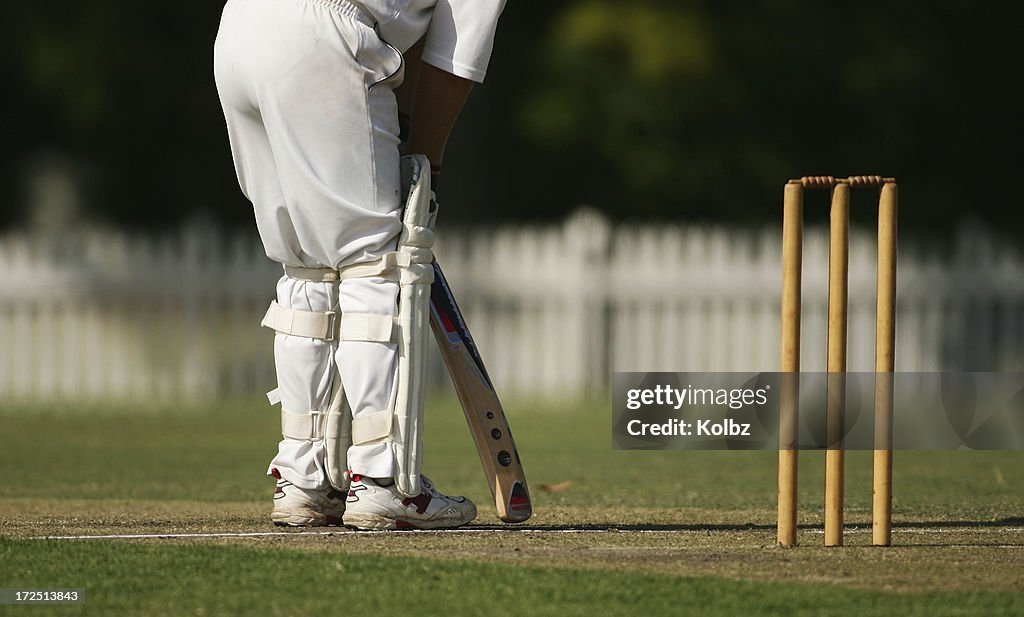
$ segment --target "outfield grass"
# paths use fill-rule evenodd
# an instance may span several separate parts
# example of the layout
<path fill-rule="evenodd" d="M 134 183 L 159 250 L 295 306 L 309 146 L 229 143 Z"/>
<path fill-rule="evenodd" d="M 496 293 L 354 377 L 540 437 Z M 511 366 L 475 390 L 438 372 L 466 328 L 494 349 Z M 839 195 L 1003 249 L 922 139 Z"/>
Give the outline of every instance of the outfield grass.
<path fill-rule="evenodd" d="M 798 616 L 843 615 L 882 615 L 1011 614 L 1021 606 L 1012 595 L 988 593 L 894 593 L 808 584 L 773 583 L 588 570 L 338 553 L 326 550 L 308 551 L 231 546 L 129 545 L 91 542 L 0 541 L 5 586 L 87 587 L 85 604 L 45 610 L 7 607 L 33 614 L 244 615 L 349 614 L 374 615 L 491 615 L 507 613 L 548 616 L 625 614 L 630 615 L 695 614 L 717 616 L 777 613 Z"/>
<path fill-rule="evenodd" d="M 1017 452 L 898 452 L 894 463 L 896 548 L 870 548 L 862 526 L 869 520 L 870 466 L 867 453 L 849 452 L 847 474 L 849 549 L 820 548 L 821 455 L 801 455 L 802 546 L 791 551 L 774 547 L 775 468 L 773 452 L 612 452 L 607 404 L 543 405 L 507 404 L 538 512 L 528 531 L 452 535 L 378 534 L 293 535 L 241 540 L 223 539 L 43 541 L 29 537 L 72 534 L 274 531 L 267 519 L 272 482 L 263 475 L 277 439 L 278 417 L 266 404 L 237 402 L 177 409 L 48 409 L 7 407 L 0 415 L 4 444 L 0 459 L 7 474 L 0 490 L 0 586 L 85 586 L 90 596 L 84 607 L 53 607 L 58 614 L 300 614 L 343 609 L 347 595 L 385 581 L 399 581 L 419 612 L 464 603 L 458 614 L 494 613 L 500 606 L 525 614 L 674 614 L 699 606 L 696 614 L 919 615 L 1024 614 L 1024 456 Z M 425 471 L 446 491 L 464 493 L 480 504 L 480 524 L 497 523 L 462 414 L 449 400 L 430 407 Z M 380 593 L 356 593 L 376 610 L 392 606 Z M 560 493 L 545 492 L 541 486 L 572 483 Z M 306 594 L 307 588 L 339 591 Z M 559 529 L 591 531 L 561 535 Z"/>

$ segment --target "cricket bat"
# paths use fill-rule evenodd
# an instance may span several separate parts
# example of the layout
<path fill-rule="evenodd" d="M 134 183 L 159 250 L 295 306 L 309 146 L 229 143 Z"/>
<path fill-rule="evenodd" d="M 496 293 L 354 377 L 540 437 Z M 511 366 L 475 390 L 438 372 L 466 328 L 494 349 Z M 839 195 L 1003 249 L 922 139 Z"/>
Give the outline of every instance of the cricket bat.
<path fill-rule="evenodd" d="M 532 505 L 522 465 L 503 409 L 464 319 L 440 267 L 434 260 L 434 280 L 431 289 L 431 326 L 441 354 L 462 407 L 480 457 L 500 519 L 505 522 L 515 523 L 527 520 L 532 514 Z"/>

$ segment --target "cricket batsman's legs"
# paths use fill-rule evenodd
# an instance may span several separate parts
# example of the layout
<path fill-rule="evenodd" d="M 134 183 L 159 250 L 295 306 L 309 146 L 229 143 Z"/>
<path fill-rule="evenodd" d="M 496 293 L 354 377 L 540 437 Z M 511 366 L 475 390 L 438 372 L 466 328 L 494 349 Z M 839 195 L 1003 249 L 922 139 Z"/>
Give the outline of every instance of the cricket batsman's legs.
<path fill-rule="evenodd" d="M 394 250 L 401 230 L 398 108 L 393 90 L 403 79 L 401 54 L 378 37 L 372 22 L 357 6 L 348 2 L 227 0 L 215 48 L 215 74 L 239 183 L 251 202 L 266 256 L 294 270 L 278 283 L 277 301 L 263 321 L 276 330 L 275 351 L 284 436 L 269 471 L 278 477 L 274 520 L 283 524 L 330 524 L 344 506 L 337 503 L 340 481 L 332 481 L 328 449 L 349 455 L 359 477 L 379 478 L 382 486 L 353 482 L 353 494 L 366 496 L 371 492 L 389 501 L 395 465 L 394 450 L 379 443 L 362 443 L 350 452 L 344 446 L 346 429 L 338 419 L 351 416 L 353 424 L 369 413 L 394 412 L 397 345 L 380 341 L 338 341 L 342 312 L 396 315 L 397 283 L 363 276 L 350 281 L 310 278 L 295 270 L 334 271 L 374 260 Z M 425 486 L 424 495 L 413 498 L 402 508 L 416 510 L 427 500 L 426 511 L 449 510 L 452 504 L 438 504 L 439 494 Z M 403 512 L 374 512 L 374 527 L 400 524 L 394 521 Z M 378 501 L 350 495 L 361 507 Z"/>
<path fill-rule="evenodd" d="M 343 2 L 227 0 L 214 51 L 214 70 L 239 184 L 252 203 L 258 229 L 267 257 L 290 267 L 335 268 L 341 263 L 368 259 L 391 249 L 400 229 L 397 107 L 388 84 L 370 88 L 390 78 L 400 83 L 402 57 L 376 37 L 372 21 L 356 5 Z M 275 306 L 264 321 L 275 329 L 275 358 L 279 383 L 274 399 L 282 402 L 282 439 L 268 471 L 279 479 L 274 501 L 274 521 L 284 524 L 326 524 L 340 521 L 345 496 L 330 483 L 326 452 L 327 415 L 349 418 L 334 359 L 338 340 L 328 331 L 316 331 L 316 322 L 338 312 L 339 281 L 316 281 L 287 275 L 278 283 Z M 291 311 L 302 311 L 305 327 L 297 327 L 287 318 Z"/>

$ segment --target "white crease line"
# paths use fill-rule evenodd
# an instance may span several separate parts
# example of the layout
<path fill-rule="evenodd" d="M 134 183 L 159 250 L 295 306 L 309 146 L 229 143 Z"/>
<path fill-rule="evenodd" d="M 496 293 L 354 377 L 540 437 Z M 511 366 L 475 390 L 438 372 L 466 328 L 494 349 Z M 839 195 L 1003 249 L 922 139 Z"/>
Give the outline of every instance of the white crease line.
<path fill-rule="evenodd" d="M 46 540 L 188 539 L 242 538 L 251 537 L 286 537 L 290 536 L 319 537 L 355 535 L 385 535 L 378 531 L 340 529 L 333 531 L 285 531 L 251 532 L 184 533 L 80 535 L 58 536 L 36 536 L 29 539 Z M 386 535 L 395 536 L 409 535 L 488 534 L 494 533 L 541 534 L 645 534 L 726 533 L 760 531 L 744 529 L 692 529 L 660 530 L 642 529 L 638 530 L 606 529 L 543 529 L 510 527 L 505 528 L 428 530 L 399 530 Z M 969 532 L 983 534 L 1024 532 L 1024 528 L 902 528 L 892 530 L 894 534 L 948 534 Z M 844 533 L 868 533 L 870 528 L 847 529 Z M 800 532 L 816 535 L 824 534 L 822 529 L 808 529 Z M 1024 548 L 1024 545 L 992 545 L 996 547 Z"/>
<path fill-rule="evenodd" d="M 951 544 L 945 545 L 936 548 L 968 548 L 972 549 L 985 548 L 1012 549 L 1024 549 L 1024 545 L 999 544 L 993 545 L 961 544 Z"/>
<path fill-rule="evenodd" d="M 427 530 L 413 529 L 386 531 L 342 529 L 316 532 L 306 531 L 190 533 L 134 534 L 84 535 L 58 536 L 37 536 L 29 539 L 50 540 L 128 539 L 174 539 L 252 537 L 317 536 L 372 535 L 380 536 L 425 535 L 513 533 L 569 534 L 608 533 L 678 533 L 690 530 L 628 530 L 624 531 L 616 529 L 539 529 L 511 527 L 507 529 L 498 528 L 488 529 L 459 529 Z"/>
<path fill-rule="evenodd" d="M 221 533 L 177 533 L 155 534 L 118 534 L 96 535 L 48 536 L 37 536 L 30 539 L 45 540 L 79 540 L 102 539 L 173 539 L 206 538 L 253 537 L 281 536 L 290 535 L 315 536 L 325 536 L 332 535 L 332 532 L 225 532 Z"/>
<path fill-rule="evenodd" d="M 933 528 L 893 528 L 891 533 L 898 534 L 910 533 L 923 534 L 946 534 L 958 532 L 969 533 L 1019 533 L 1024 532 L 1024 528 L 1001 528 L 996 526 L 976 527 L 959 527 Z M 846 529 L 844 533 L 854 534 L 867 533 L 872 531 L 870 527 L 858 528 Z M 824 535 L 824 529 L 814 529 L 800 530 L 800 532 L 818 535 Z"/>

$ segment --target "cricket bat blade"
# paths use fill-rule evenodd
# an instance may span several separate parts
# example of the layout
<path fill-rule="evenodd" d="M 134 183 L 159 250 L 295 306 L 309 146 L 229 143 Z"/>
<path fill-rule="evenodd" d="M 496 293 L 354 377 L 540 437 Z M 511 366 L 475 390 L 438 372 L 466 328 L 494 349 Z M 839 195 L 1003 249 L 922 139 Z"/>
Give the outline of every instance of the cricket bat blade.
<path fill-rule="evenodd" d="M 483 466 L 499 517 L 504 522 L 516 523 L 526 521 L 532 514 L 532 503 L 519 455 L 506 416 L 474 342 L 449 286 L 438 263 L 434 261 L 434 280 L 431 290 L 431 327 L 463 410 Z"/>

